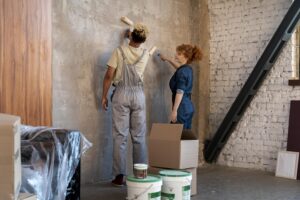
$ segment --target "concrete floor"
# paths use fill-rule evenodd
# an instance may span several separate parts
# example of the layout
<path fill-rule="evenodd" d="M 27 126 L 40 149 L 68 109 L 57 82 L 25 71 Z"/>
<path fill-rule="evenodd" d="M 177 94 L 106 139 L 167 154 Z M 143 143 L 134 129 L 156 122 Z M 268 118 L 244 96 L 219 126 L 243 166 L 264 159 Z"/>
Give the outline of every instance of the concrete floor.
<path fill-rule="evenodd" d="M 265 200 L 300 200 L 300 181 L 274 177 L 272 173 L 246 169 L 222 167 L 214 165 L 203 167 L 198 170 L 198 194 L 190 198 L 193 200 Z M 96 184 L 83 186 L 81 192 L 82 193 L 81 200 L 123 200 L 126 196 L 126 187 L 120 188 L 113 187 L 110 183 L 100 183 Z"/>

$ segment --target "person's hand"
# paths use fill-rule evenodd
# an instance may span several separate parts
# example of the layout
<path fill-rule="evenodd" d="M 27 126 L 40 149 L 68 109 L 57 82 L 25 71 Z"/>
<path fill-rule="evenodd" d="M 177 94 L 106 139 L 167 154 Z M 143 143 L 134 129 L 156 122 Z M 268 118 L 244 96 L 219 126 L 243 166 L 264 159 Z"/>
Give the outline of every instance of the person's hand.
<path fill-rule="evenodd" d="M 169 59 L 166 57 L 162 54 L 159 55 L 162 61 L 167 61 Z"/>
<path fill-rule="evenodd" d="M 102 101 L 101 102 L 102 108 L 103 110 L 107 110 L 108 108 L 108 99 L 106 97 L 102 97 Z"/>
<path fill-rule="evenodd" d="M 173 123 L 177 122 L 177 111 L 172 111 L 171 116 L 170 117 L 172 123 L 173 121 Z"/>
<path fill-rule="evenodd" d="M 128 38 L 129 40 L 131 33 L 130 29 L 126 29 L 124 33 L 124 38 Z"/>

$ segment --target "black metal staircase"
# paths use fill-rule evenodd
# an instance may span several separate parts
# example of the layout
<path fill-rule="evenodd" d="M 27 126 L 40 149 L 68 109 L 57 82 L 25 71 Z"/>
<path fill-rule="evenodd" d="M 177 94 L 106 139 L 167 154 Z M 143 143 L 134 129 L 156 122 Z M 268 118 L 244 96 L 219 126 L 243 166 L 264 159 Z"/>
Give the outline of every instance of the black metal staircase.
<path fill-rule="evenodd" d="M 265 78 L 275 62 L 277 58 L 284 46 L 291 36 L 296 25 L 300 17 L 300 0 L 294 0 L 294 1 L 288 11 L 275 33 L 269 42 L 266 48 L 258 61 L 249 77 L 240 92 L 226 115 L 217 131 L 214 136 L 212 140 L 207 143 L 204 150 L 204 155 L 207 162 L 212 162 L 216 160 L 223 147 L 226 143 L 232 132 L 237 124 L 241 118 L 245 110 L 257 92 L 261 84 Z"/>

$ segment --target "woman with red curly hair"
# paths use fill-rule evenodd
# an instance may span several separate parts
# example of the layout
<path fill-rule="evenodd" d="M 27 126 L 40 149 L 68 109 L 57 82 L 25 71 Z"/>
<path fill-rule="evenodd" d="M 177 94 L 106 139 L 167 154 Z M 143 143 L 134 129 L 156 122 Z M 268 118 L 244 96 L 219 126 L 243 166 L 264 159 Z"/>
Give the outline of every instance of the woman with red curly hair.
<path fill-rule="evenodd" d="M 194 107 L 191 99 L 191 95 L 193 84 L 193 72 L 192 68 L 190 64 L 194 61 L 201 60 L 202 56 L 202 53 L 199 47 L 187 44 L 183 44 L 176 47 L 175 62 L 172 60 L 162 55 L 159 57 L 164 61 L 166 61 L 172 65 L 176 70 L 171 79 L 170 80 L 169 85 L 172 92 L 172 110 L 170 118 L 171 118 L 171 123 L 180 123 L 184 125 L 184 129 L 191 129 L 192 119 L 194 111 Z"/>

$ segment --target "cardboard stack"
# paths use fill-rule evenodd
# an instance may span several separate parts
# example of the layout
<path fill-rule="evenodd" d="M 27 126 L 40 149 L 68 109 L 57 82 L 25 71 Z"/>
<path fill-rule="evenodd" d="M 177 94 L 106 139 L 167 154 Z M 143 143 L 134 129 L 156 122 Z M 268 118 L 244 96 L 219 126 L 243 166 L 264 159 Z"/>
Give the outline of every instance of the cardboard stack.
<path fill-rule="evenodd" d="M 192 185 L 191 194 L 194 195 L 197 193 L 197 168 L 198 164 L 199 142 L 196 135 L 189 131 L 183 131 L 183 124 L 153 124 L 151 130 L 149 138 L 149 165 L 151 166 L 149 169 L 149 173 L 157 174 L 160 170 L 165 169 L 183 170 L 188 171 L 192 173 Z"/>
<path fill-rule="evenodd" d="M 20 144 L 20 117 L 4 114 L 0 114 L 0 178 L 0 200 L 17 200 L 21 184 L 21 167 Z"/>

